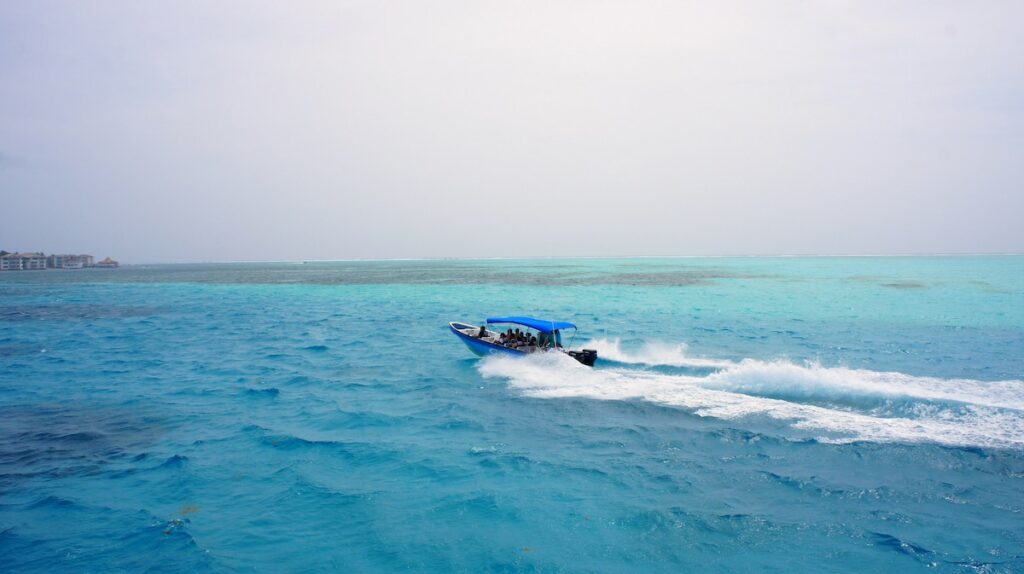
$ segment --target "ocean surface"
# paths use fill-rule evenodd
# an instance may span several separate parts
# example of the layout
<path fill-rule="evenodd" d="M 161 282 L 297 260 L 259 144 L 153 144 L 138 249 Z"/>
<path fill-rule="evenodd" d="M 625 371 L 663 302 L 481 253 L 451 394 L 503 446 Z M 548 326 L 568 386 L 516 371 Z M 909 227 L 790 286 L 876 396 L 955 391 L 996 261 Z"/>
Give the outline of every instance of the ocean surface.
<path fill-rule="evenodd" d="M 693 258 L 404 261 L 130 266 L 121 269 L 0 273 L 0 572 L 937 572 L 1024 573 L 1024 256 L 983 257 Z M 501 314 L 528 314 L 578 323 L 576 344 L 600 351 L 593 370 L 561 356 L 478 359 L 446 329 L 448 320 L 474 323 Z"/>

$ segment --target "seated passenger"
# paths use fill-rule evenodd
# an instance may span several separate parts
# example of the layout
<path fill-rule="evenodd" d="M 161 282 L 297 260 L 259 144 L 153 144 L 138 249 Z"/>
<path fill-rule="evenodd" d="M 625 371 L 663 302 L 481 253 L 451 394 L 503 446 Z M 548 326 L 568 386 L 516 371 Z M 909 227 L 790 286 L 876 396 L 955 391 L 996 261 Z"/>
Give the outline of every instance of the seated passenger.
<path fill-rule="evenodd" d="M 486 329 L 484 325 L 481 325 L 478 332 L 477 337 L 483 339 L 486 335 Z"/>
<path fill-rule="evenodd" d="M 538 345 L 542 348 L 547 348 L 550 339 L 547 333 L 542 332 L 537 337 L 538 341 Z"/>

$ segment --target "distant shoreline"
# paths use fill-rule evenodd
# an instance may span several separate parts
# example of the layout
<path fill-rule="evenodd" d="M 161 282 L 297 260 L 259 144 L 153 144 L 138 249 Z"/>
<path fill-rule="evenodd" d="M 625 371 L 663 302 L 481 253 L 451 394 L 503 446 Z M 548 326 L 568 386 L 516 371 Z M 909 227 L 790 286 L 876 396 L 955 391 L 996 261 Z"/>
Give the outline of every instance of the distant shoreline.
<path fill-rule="evenodd" d="M 43 252 L 9 252 L 0 249 L 0 272 L 17 271 L 42 271 L 54 269 L 75 270 L 90 268 L 119 268 L 119 262 L 108 257 L 96 262 L 91 254 L 63 254 L 53 253 L 48 255 Z"/>

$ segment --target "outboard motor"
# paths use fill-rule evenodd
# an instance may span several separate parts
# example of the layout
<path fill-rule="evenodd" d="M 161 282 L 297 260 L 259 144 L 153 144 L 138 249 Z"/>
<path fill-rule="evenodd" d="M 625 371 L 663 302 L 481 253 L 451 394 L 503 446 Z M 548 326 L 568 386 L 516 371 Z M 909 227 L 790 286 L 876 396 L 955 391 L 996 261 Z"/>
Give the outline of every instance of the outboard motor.
<path fill-rule="evenodd" d="M 568 351 L 568 354 L 584 365 L 593 367 L 597 359 L 597 351 L 592 349 L 584 349 L 580 351 Z"/>

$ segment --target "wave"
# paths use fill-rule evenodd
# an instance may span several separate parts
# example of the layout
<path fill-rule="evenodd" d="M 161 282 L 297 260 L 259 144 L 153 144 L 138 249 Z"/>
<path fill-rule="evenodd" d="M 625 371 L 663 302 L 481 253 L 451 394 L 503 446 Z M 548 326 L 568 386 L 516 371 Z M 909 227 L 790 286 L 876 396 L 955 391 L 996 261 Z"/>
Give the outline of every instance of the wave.
<path fill-rule="evenodd" d="M 50 495 L 35 501 L 27 506 L 32 509 L 45 508 L 76 509 L 81 508 L 81 506 L 75 502 L 71 500 L 54 495 Z"/>
<path fill-rule="evenodd" d="M 694 357 L 687 356 L 688 346 L 684 343 L 647 342 L 638 350 L 628 352 L 623 350 L 619 339 L 602 339 L 589 340 L 581 346 L 597 350 L 600 358 L 620 363 L 650 366 L 691 367 L 702 368 L 724 368 L 734 365 L 732 361 Z"/>
<path fill-rule="evenodd" d="M 704 376 L 669 374 L 636 368 L 586 368 L 567 356 L 548 354 L 524 358 L 488 357 L 477 366 L 484 377 L 506 378 L 510 386 L 534 398 L 560 398 L 577 397 L 604 400 L 641 400 L 687 410 L 699 416 L 789 429 L 799 438 L 812 438 L 824 442 L 927 442 L 955 446 L 1024 448 L 1024 380 L 988 382 L 962 379 L 942 379 L 895 373 L 796 364 L 786 361 L 761 361 L 749 359 Z"/>
<path fill-rule="evenodd" d="M 269 387 L 260 389 L 246 388 L 243 392 L 248 396 L 252 397 L 273 398 L 279 397 L 280 391 L 276 387 Z"/>
<path fill-rule="evenodd" d="M 187 464 L 189 460 L 187 456 L 182 455 L 174 454 L 158 466 L 161 468 L 179 468 L 183 467 Z"/>
<path fill-rule="evenodd" d="M 1000 381 L 988 382 L 965 379 L 946 379 L 914 376 L 896 372 L 884 372 L 838 367 L 826 367 L 813 363 L 801 366 L 788 361 L 767 362 L 747 359 L 729 368 L 709 375 L 701 382 L 703 386 L 754 395 L 785 399 L 830 401 L 858 406 L 868 406 L 897 401 L 910 401 L 920 404 L 938 402 L 1024 411 L 1024 381 Z"/>

